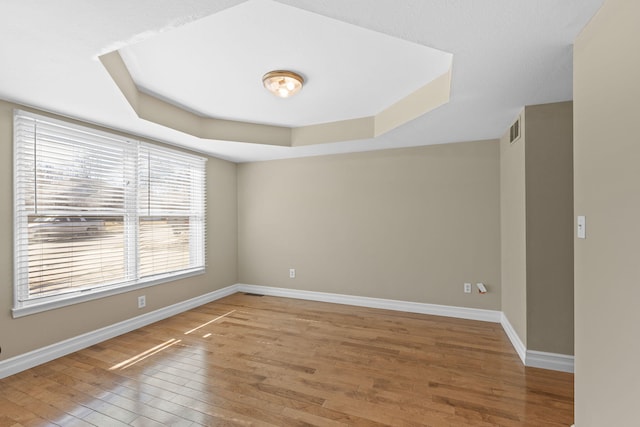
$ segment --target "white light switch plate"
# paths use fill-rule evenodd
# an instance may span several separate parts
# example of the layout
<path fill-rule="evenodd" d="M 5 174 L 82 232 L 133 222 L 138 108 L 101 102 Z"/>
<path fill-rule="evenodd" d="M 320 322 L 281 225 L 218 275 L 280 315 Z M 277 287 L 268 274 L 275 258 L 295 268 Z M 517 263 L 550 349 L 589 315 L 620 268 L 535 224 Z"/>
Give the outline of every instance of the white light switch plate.
<path fill-rule="evenodd" d="M 586 237 L 586 220 L 585 216 L 577 216 L 577 237 L 583 239 L 587 238 Z"/>

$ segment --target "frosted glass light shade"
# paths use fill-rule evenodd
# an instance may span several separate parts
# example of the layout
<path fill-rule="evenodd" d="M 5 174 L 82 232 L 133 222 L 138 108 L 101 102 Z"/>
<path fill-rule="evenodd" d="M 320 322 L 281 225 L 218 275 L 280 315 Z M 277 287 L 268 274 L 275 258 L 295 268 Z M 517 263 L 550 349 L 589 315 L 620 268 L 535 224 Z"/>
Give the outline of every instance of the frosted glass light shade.
<path fill-rule="evenodd" d="M 281 70 L 277 70 L 275 71 L 271 71 L 265 74 L 262 79 L 264 87 L 269 91 L 275 95 L 282 98 L 287 98 L 297 93 L 303 87 L 304 79 L 300 75 L 291 71 Z"/>

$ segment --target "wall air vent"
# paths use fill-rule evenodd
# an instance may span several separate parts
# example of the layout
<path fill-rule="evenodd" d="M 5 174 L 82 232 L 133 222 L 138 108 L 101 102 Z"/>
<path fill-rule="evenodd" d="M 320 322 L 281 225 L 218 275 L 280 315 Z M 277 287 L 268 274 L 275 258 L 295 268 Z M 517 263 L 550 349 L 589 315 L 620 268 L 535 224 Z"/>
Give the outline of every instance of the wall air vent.
<path fill-rule="evenodd" d="M 510 128 L 510 143 L 514 143 L 516 141 L 520 138 L 521 130 L 521 117 L 519 116 L 515 122 L 514 122 Z"/>

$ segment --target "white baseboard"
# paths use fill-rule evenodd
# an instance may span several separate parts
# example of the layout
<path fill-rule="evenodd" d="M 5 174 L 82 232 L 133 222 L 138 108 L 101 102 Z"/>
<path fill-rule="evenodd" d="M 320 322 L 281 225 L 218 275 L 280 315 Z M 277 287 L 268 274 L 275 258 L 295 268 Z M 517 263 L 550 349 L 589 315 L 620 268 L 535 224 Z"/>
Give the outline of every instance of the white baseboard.
<path fill-rule="evenodd" d="M 529 350 L 527 349 L 525 365 L 530 367 L 534 367 L 572 373 L 574 373 L 574 356 L 552 353 Z"/>
<path fill-rule="evenodd" d="M 106 340 L 191 309 L 237 292 L 237 285 L 233 285 L 166 307 L 93 331 L 10 358 L 0 362 L 0 379 L 47 362 Z"/>
<path fill-rule="evenodd" d="M 265 295 L 334 303 L 348 305 L 408 312 L 459 318 L 499 323 L 501 319 L 501 311 L 479 309 L 422 303 L 347 295 L 273 287 L 257 285 L 238 284 L 238 291 Z"/>
<path fill-rule="evenodd" d="M 498 311 L 450 306 L 394 300 L 301 290 L 245 284 L 238 284 L 237 292 L 245 292 L 265 295 L 335 303 L 348 305 L 434 315 L 500 323 L 505 331 L 522 362 L 526 366 L 574 373 L 574 356 L 528 350 L 502 311 Z"/>
<path fill-rule="evenodd" d="M 502 313 L 500 322 L 505 332 L 508 337 L 521 360 L 526 366 L 526 347 L 520 338 L 504 313 Z"/>
<path fill-rule="evenodd" d="M 553 370 L 572 373 L 574 372 L 574 356 L 554 353 L 543 352 L 531 350 L 527 350 L 526 347 L 519 337 L 515 330 L 510 323 L 507 317 L 502 312 L 501 324 L 523 364 L 526 366 Z"/>
<path fill-rule="evenodd" d="M 0 379 L 120 335 L 238 292 L 243 292 L 348 305 L 451 317 L 491 322 L 501 324 L 524 365 L 573 373 L 574 361 L 573 356 L 527 350 L 503 312 L 499 311 L 450 306 L 347 295 L 244 284 L 235 284 L 189 300 L 166 307 L 90 332 L 5 360 L 0 362 Z"/>

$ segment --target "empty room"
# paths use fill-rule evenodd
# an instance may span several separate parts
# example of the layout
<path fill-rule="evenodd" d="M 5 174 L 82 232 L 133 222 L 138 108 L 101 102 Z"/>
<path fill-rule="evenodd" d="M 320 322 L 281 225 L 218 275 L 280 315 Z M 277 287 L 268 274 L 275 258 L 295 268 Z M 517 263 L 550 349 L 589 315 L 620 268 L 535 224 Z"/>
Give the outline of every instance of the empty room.
<path fill-rule="evenodd" d="M 2 0 L 0 10 L 0 426 L 552 426 L 597 427 L 639 425 L 635 404 L 640 397 L 639 285 L 640 142 L 631 125 L 640 119 L 640 3 L 635 0 L 372 0 L 56 1 Z"/>

